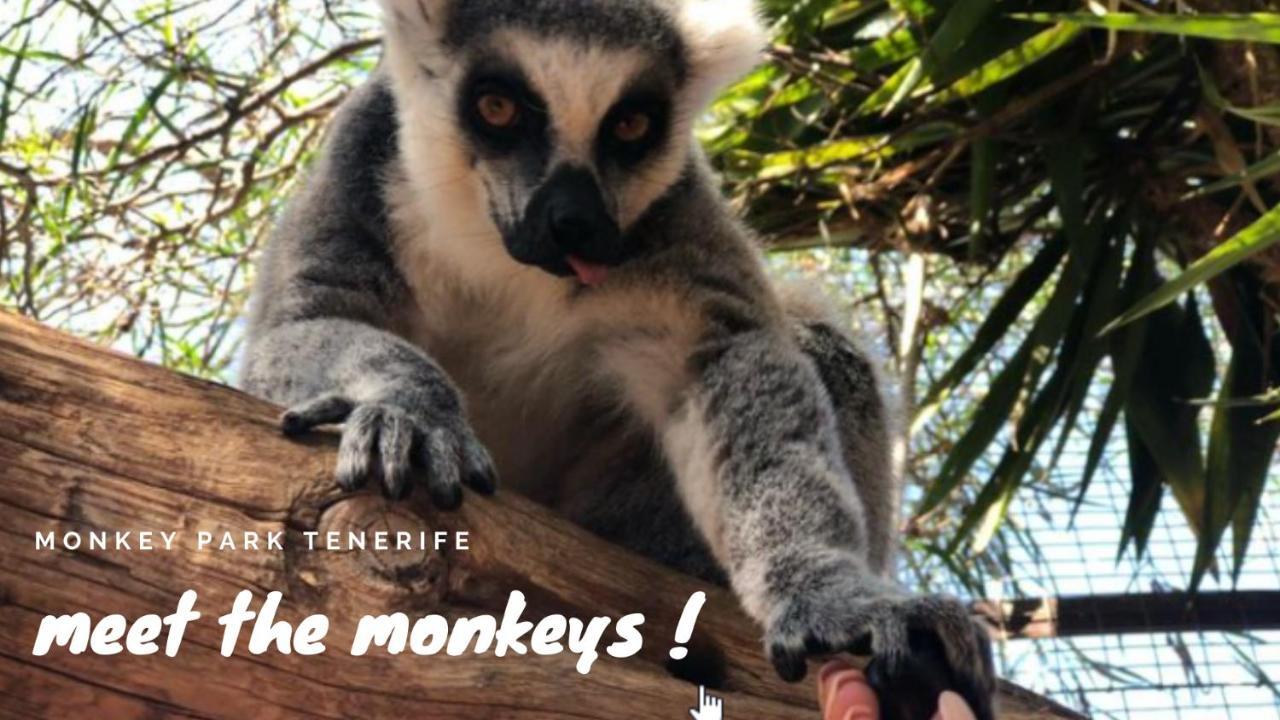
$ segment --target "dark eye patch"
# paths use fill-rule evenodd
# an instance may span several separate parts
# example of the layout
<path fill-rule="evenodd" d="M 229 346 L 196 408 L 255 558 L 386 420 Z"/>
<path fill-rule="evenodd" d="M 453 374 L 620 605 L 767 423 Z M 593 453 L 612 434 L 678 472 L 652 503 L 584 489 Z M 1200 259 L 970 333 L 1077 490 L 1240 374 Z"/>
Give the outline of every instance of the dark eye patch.
<path fill-rule="evenodd" d="M 666 94 L 652 90 L 635 90 L 628 93 L 610 109 L 602 122 L 598 132 L 597 150 L 601 164 L 612 164 L 628 169 L 636 166 L 646 159 L 667 140 L 671 118 L 671 102 Z M 643 137 L 635 141 L 624 141 L 618 136 L 617 129 L 619 125 L 635 114 L 642 114 L 648 118 L 648 128 Z"/>
<path fill-rule="evenodd" d="M 549 150 L 547 112 L 545 101 L 533 90 L 521 71 L 510 66 L 494 64 L 482 64 L 473 68 L 462 85 L 463 89 L 459 96 L 458 116 L 464 129 L 482 151 L 495 155 L 508 155 L 518 152 L 545 153 Z M 488 95 L 495 95 L 510 99 L 518 108 L 517 120 L 507 127 L 498 127 L 486 121 L 480 110 L 481 99 Z"/>

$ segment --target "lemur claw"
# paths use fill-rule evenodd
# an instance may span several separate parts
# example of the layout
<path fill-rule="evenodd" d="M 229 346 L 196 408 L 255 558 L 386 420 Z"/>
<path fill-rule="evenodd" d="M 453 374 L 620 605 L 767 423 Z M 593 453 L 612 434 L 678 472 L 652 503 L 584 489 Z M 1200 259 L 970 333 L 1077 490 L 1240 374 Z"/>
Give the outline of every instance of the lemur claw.
<path fill-rule="evenodd" d="M 393 500 L 402 500 L 410 494 L 416 477 L 424 484 L 435 506 L 443 510 L 454 510 L 461 504 L 464 485 L 482 494 L 491 495 L 496 491 L 496 473 L 491 457 L 462 419 L 432 418 L 424 413 L 415 413 L 389 402 L 358 404 L 340 395 L 328 394 L 301 404 L 285 412 L 281 418 L 281 430 L 288 436 L 299 436 L 324 425 L 344 424 L 336 472 L 337 483 L 346 491 L 355 491 L 374 481 L 379 484 L 385 496 Z"/>
<path fill-rule="evenodd" d="M 811 656 L 847 652 L 872 657 L 866 676 L 880 697 L 882 720 L 928 720 L 935 716 L 939 695 L 948 689 L 963 696 L 980 720 L 994 720 L 992 700 L 995 684 L 990 645 L 984 630 L 971 619 L 964 605 L 953 599 L 933 596 L 852 598 L 826 602 L 812 595 L 789 602 L 771 621 L 767 637 L 768 654 L 779 676 L 792 683 L 806 675 L 806 660 Z"/>

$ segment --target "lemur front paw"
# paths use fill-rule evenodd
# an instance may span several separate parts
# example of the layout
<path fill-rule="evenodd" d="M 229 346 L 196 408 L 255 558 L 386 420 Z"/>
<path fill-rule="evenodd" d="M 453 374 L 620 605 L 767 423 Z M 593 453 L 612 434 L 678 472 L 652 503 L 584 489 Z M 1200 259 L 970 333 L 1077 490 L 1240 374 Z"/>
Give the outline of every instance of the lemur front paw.
<path fill-rule="evenodd" d="M 994 719 L 992 699 L 996 685 L 989 638 L 962 603 L 950 597 L 904 595 L 857 570 L 846 572 L 828 567 L 821 573 L 807 576 L 770 615 L 765 645 L 776 670 L 785 681 L 796 681 L 805 677 L 807 657 L 845 652 L 872 658 L 866 674 L 881 700 L 881 717 L 886 720 L 927 720 L 935 716 L 939 696 L 947 689 L 962 694 L 980 720 Z"/>
<path fill-rule="evenodd" d="M 328 394 L 291 408 L 281 417 L 281 428 L 286 435 L 297 436 L 324 425 L 344 424 L 336 472 L 338 484 L 345 490 L 354 491 L 372 481 L 378 483 L 388 498 L 399 500 L 409 496 L 416 477 L 421 479 L 436 507 L 447 510 L 455 509 L 461 504 L 463 484 L 487 496 L 496 490 L 496 472 L 489 454 L 460 415 L 411 411 L 392 402 L 356 403 L 340 395 Z"/>

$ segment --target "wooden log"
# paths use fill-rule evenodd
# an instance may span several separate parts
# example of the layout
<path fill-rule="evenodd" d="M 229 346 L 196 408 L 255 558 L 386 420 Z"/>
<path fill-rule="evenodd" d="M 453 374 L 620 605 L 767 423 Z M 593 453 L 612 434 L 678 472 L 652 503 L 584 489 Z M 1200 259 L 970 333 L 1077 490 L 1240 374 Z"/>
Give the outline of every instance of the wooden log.
<path fill-rule="evenodd" d="M 192 717 L 675 718 L 687 717 L 697 691 L 666 670 L 675 627 L 687 598 L 701 589 L 708 597 L 689 648 L 705 667 L 721 666 L 717 685 L 729 718 L 817 718 L 812 683 L 783 684 L 763 659 L 759 630 L 741 613 L 731 595 L 611 546 L 511 492 L 489 499 L 468 495 L 460 512 L 439 514 L 418 500 L 392 506 L 373 494 L 342 495 L 331 480 L 336 438 L 330 435 L 299 443 L 283 438 L 275 425 L 279 409 L 228 388 L 165 371 L 0 312 L 0 701 L 0 715 L 19 717 Z M 528 596 L 527 619 L 558 612 L 581 618 L 644 613 L 644 651 L 631 659 L 601 658 L 587 676 L 574 671 L 575 656 L 393 656 L 377 650 L 358 658 L 348 652 L 358 618 L 366 614 L 500 615 L 509 593 L 517 588 Z M 190 626 L 177 656 L 71 655 L 63 647 L 36 658 L 32 646 L 43 616 L 89 611 L 90 616 L 168 614 L 186 589 L 197 589 L 202 617 Z M 222 631 L 216 620 L 245 588 L 261 599 L 275 589 L 286 595 L 277 618 L 295 623 L 316 612 L 332 620 L 323 655 L 248 654 L 242 641 L 231 658 L 219 654 Z M 385 528 L 393 530 L 469 532 L 470 550 L 358 552 L 308 551 L 304 533 Z M 36 534 L 96 531 L 178 531 L 173 550 L 37 549 Z M 197 548 L 198 532 L 284 532 L 284 549 L 220 551 Z M 1048 701 L 1008 685 L 1002 695 L 1005 718 L 1078 717 Z"/>

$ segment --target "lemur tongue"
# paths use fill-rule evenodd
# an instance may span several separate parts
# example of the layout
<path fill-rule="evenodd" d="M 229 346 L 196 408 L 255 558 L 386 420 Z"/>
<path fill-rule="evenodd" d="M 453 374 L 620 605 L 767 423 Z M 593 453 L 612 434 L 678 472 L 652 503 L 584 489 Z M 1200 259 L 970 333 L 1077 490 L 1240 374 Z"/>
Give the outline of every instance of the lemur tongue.
<path fill-rule="evenodd" d="M 573 255 L 567 255 L 566 260 L 575 273 L 582 284 L 589 287 L 594 287 L 603 284 L 609 275 L 609 268 L 602 265 L 593 264 Z"/>

